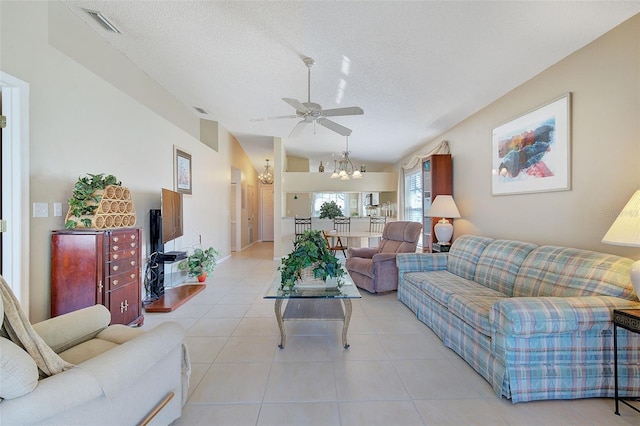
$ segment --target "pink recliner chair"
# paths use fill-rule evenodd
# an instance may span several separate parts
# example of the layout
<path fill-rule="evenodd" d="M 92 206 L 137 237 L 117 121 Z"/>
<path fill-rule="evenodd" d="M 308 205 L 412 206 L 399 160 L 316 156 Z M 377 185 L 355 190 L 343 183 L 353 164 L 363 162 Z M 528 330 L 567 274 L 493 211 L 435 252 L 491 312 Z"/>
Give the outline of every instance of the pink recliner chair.
<path fill-rule="evenodd" d="M 379 247 L 348 248 L 349 256 L 346 261 L 345 266 L 356 286 L 373 293 L 397 290 L 398 282 L 398 271 L 395 258 L 397 253 L 414 253 L 416 249 L 422 227 L 421 223 L 415 222 L 398 221 L 387 223 L 384 227 Z"/>

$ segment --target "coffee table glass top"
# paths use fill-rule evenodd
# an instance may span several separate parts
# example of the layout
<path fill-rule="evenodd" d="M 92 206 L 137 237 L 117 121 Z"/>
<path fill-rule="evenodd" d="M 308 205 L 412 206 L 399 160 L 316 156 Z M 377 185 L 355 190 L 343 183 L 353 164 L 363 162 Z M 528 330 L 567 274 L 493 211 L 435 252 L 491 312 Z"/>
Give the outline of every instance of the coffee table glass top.
<path fill-rule="evenodd" d="M 343 284 L 339 287 L 328 287 L 322 288 L 318 286 L 307 288 L 296 286 L 293 290 L 285 289 L 280 289 L 281 281 L 280 273 L 276 273 L 272 284 L 264 297 L 266 299 L 282 299 L 305 298 L 347 299 L 357 298 L 361 298 L 360 293 L 347 272 L 342 278 Z"/>

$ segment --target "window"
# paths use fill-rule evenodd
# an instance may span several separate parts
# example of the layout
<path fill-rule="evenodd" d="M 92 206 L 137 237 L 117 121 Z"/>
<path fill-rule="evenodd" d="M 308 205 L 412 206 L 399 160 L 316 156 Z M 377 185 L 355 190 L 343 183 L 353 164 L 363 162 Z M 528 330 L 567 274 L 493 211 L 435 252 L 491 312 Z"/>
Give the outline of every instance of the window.
<path fill-rule="evenodd" d="M 404 208 L 405 210 L 405 220 L 422 223 L 422 180 L 420 167 L 419 169 L 405 173 L 405 180 L 404 184 L 405 192 L 404 196 L 405 204 Z M 418 243 L 418 247 L 422 247 L 422 232 Z"/>
<path fill-rule="evenodd" d="M 335 201 L 341 210 L 343 215 L 345 215 L 345 201 L 347 198 L 345 193 L 333 193 L 314 193 L 312 203 L 312 216 L 316 217 L 320 217 L 320 208 L 324 202 L 328 202 Z"/>

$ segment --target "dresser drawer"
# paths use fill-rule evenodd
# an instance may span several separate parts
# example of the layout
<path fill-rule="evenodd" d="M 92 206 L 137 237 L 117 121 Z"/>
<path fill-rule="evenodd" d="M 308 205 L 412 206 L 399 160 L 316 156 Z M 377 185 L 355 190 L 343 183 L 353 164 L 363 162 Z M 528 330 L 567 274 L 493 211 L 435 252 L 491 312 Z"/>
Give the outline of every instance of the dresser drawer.
<path fill-rule="evenodd" d="M 122 259 L 109 262 L 107 264 L 108 267 L 105 273 L 105 276 L 112 276 L 124 273 L 130 271 L 134 271 L 138 269 L 138 256 L 129 256 Z"/>
<path fill-rule="evenodd" d="M 139 238 L 137 229 L 131 229 L 129 230 L 112 231 L 107 241 L 107 252 L 110 253 L 124 250 L 139 249 Z"/>
<path fill-rule="evenodd" d="M 139 271 L 136 267 L 136 269 L 127 271 L 114 275 L 106 277 L 106 284 L 107 292 L 124 286 L 134 282 L 137 282 L 138 278 Z"/>

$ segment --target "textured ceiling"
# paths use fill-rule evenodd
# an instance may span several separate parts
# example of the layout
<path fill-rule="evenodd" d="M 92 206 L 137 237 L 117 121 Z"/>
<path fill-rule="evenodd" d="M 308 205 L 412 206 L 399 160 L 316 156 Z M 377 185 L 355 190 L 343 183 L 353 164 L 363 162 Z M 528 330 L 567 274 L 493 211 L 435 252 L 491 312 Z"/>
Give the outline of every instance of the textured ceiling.
<path fill-rule="evenodd" d="M 301 58 L 309 56 L 317 61 L 311 70 L 311 100 L 326 109 L 358 105 L 364 110 L 364 116 L 332 117 L 334 121 L 353 130 L 348 142 L 354 160 L 372 165 L 395 162 L 459 122 L 640 11 L 640 2 L 604 1 L 575 2 L 499 1 L 282 1 L 63 1 L 66 5 L 110 43 L 187 106 L 204 108 L 209 114 L 197 116 L 219 122 L 237 138 L 259 171 L 267 158 L 273 158 L 272 136 L 284 137 L 287 153 L 333 164 L 332 155 L 344 150 L 345 138 L 321 126 L 309 124 L 297 138 L 287 138 L 299 119 L 292 118 L 255 122 L 250 119 L 295 114 L 294 108 L 280 99 L 285 97 L 307 102 L 307 69 Z M 121 30 L 122 34 L 107 33 L 81 9 L 99 10 Z M 337 98 L 341 83 L 343 94 L 339 104 Z"/>

